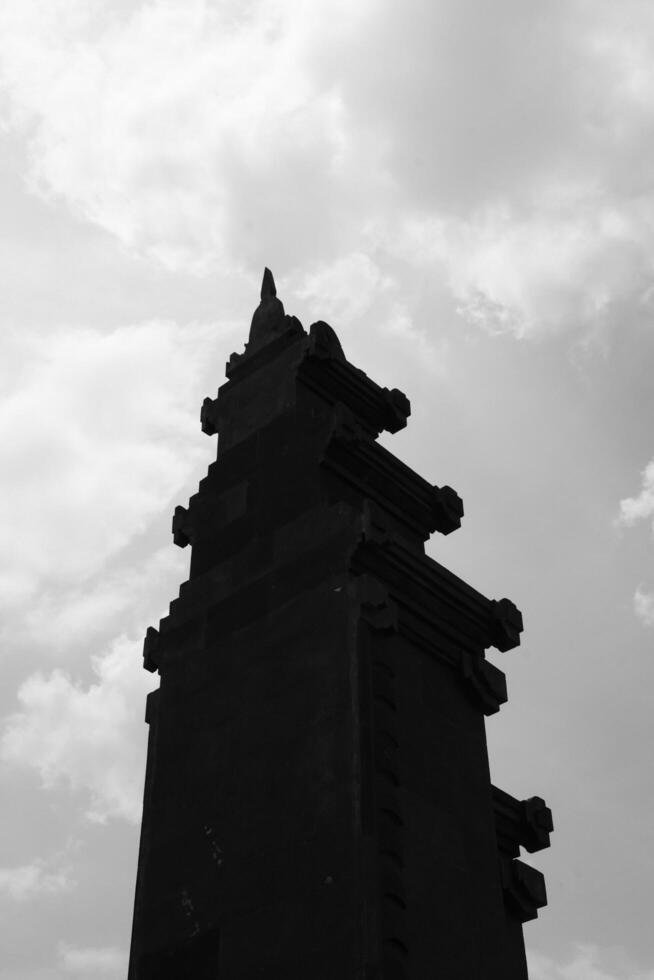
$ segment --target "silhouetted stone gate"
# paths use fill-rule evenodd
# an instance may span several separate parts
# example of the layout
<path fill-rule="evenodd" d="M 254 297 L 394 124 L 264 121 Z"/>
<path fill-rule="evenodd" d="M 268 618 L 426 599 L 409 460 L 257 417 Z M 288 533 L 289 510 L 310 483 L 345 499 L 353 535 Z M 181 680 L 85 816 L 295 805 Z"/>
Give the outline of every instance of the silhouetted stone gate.
<path fill-rule="evenodd" d="M 505 676 L 484 657 L 489 646 L 506 651 L 518 644 L 522 617 L 510 600 L 490 601 L 424 554 L 424 542 L 434 530 L 447 534 L 459 527 L 464 506 L 451 487 L 433 487 L 375 441 L 383 429 L 394 433 L 406 425 L 410 404 L 401 392 L 380 387 L 347 361 L 333 329 L 319 321 L 306 333 L 296 318 L 285 316 L 268 269 L 244 354 L 231 356 L 217 400 L 205 399 L 200 420 L 206 434 L 219 433 L 218 455 L 187 508 L 177 507 L 172 524 L 175 544 L 192 546 L 190 574 L 159 627 L 147 630 L 143 665 L 161 675 L 160 689 L 147 696 L 148 755 L 129 977 L 133 980 L 450 980 L 526 980 L 522 924 L 547 902 L 542 874 L 517 859 L 520 845 L 532 852 L 548 846 L 552 814 L 539 797 L 520 802 L 490 784 L 484 722 L 506 699 Z"/>

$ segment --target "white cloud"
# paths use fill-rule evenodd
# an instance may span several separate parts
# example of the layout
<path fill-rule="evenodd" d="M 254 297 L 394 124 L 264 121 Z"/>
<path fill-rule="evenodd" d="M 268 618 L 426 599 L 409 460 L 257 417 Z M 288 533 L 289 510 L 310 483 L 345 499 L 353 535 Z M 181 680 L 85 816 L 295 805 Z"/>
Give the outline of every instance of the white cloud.
<path fill-rule="evenodd" d="M 640 493 L 634 497 L 626 498 L 620 501 L 619 523 L 628 526 L 633 526 L 637 521 L 654 518 L 654 460 L 647 465 L 642 474 L 642 485 Z M 654 519 L 651 527 L 654 533 Z"/>
<path fill-rule="evenodd" d="M 61 970 L 57 967 L 44 966 L 46 967 L 33 966 L 21 967 L 14 963 L 6 969 L 0 968 L 0 980 L 63 980 Z"/>
<path fill-rule="evenodd" d="M 41 672 L 33 673 L 21 686 L 17 694 L 22 709 L 8 718 L 1 743 L 2 757 L 8 762 L 37 770 L 46 789 L 66 783 L 74 790 L 91 794 L 86 814 L 91 821 L 102 822 L 112 816 L 136 822 L 140 819 L 145 755 L 144 696 L 153 685 L 153 678 L 142 670 L 142 645 L 122 637 L 115 641 L 107 654 L 91 659 L 98 681 L 85 688 L 57 669 L 45 677 Z"/>
<path fill-rule="evenodd" d="M 0 404 L 0 463 L 4 500 L 0 521 L 0 532 L 7 545 L 1 578 L 3 601 L 10 606 L 21 603 L 54 580 L 58 588 L 79 586 L 115 555 L 165 506 L 186 477 L 193 460 L 200 459 L 207 447 L 191 435 L 198 430 L 195 385 L 211 342 L 208 328 L 150 322 L 105 333 L 91 330 L 68 330 L 25 341 L 26 357 L 19 376 L 10 380 L 8 394 Z"/>
<path fill-rule="evenodd" d="M 487 9 L 459 0 L 427 5 L 411 0 L 400 9 L 386 0 L 347 4 L 340 0 L 219 3 L 159 0 L 124 6 L 96 0 L 52 0 L 45 12 L 39 0 L 25 0 L 0 10 L 0 35 L 7 124 L 26 133 L 30 142 L 30 181 L 36 192 L 58 199 L 132 248 L 174 268 L 206 272 L 217 260 L 229 267 L 257 266 L 274 254 L 280 267 L 305 275 L 307 296 L 324 281 L 334 286 L 334 304 L 347 286 L 356 317 L 377 269 L 376 247 L 428 268 L 448 285 L 460 314 L 485 330 L 523 336 L 621 321 L 648 317 L 651 302 L 654 200 L 645 164 L 654 148 L 650 109 L 654 92 L 652 11 L 636 0 L 620 4 L 572 2 L 540 16 L 514 0 L 502 0 Z"/>
<path fill-rule="evenodd" d="M 642 474 L 640 493 L 633 497 L 625 498 L 620 501 L 619 512 L 616 524 L 626 526 L 633 526 L 640 520 L 651 520 L 651 529 L 654 534 L 654 459 L 645 468 Z M 633 608 L 636 616 L 645 627 L 654 627 L 654 594 L 646 592 L 640 585 L 636 588 L 633 598 Z"/>
<path fill-rule="evenodd" d="M 320 264 L 288 279 L 291 295 L 310 302 L 312 307 L 320 311 L 321 318 L 337 325 L 345 323 L 350 327 L 350 339 L 356 327 L 372 328 L 376 336 L 383 335 L 385 344 L 411 354 L 432 372 L 443 374 L 446 362 L 447 342 L 433 331 L 431 323 L 416 324 L 410 304 L 403 302 L 398 280 L 386 271 L 368 255 L 360 251 L 351 253 L 333 261 Z M 382 229 L 371 225 L 368 232 L 371 240 L 383 237 Z"/>
<path fill-rule="evenodd" d="M 125 951 L 114 947 L 75 947 L 62 943 L 59 947 L 59 960 L 67 974 L 87 978 L 99 976 L 109 978 L 113 980 L 124 980 L 127 969 L 128 958 Z"/>
<path fill-rule="evenodd" d="M 603 950 L 596 946 L 588 944 L 579 944 L 570 958 L 564 963 L 559 963 L 549 957 L 537 952 L 529 952 L 528 959 L 530 980 L 654 980 L 654 970 L 639 971 L 624 950 L 617 948 Z"/>
<path fill-rule="evenodd" d="M 25 607 L 19 607 L 6 617 L 0 632 L 5 649 L 37 651 L 51 657 L 69 656 L 92 645 L 103 633 L 115 635 L 117 628 L 126 633 L 138 633 L 162 614 L 162 608 L 185 577 L 188 555 L 173 547 L 171 538 L 168 544 L 149 556 L 143 555 L 137 563 L 104 570 L 91 581 L 72 587 L 63 587 L 55 580 L 49 581 Z"/>
<path fill-rule="evenodd" d="M 226 240 L 255 242 L 279 211 L 278 188 L 280 178 L 303 188 L 314 187 L 311 203 L 285 194 L 283 235 L 292 241 L 301 229 L 303 240 L 312 224 L 325 234 L 332 174 L 348 168 L 339 97 L 335 88 L 317 89 L 305 67 L 303 42 L 321 32 L 326 43 L 335 43 L 361 15 L 348 4 L 317 2 L 309 11 L 291 2 L 252 3 L 242 11 L 234 4 L 145 2 L 117 16 L 107 16 L 111 8 L 100 2 L 52 3 L 64 16 L 43 17 L 41 3 L 27 2 L 2 14 L 4 75 L 13 119 L 32 131 L 31 183 L 42 193 L 65 199 L 77 212 L 117 236 L 124 244 L 157 257 L 167 266 L 205 270 L 218 259 L 227 261 Z M 26 83 L 23 72 L 30 65 L 31 79 Z"/>
<path fill-rule="evenodd" d="M 588 326 L 611 316 L 611 306 L 619 295 L 633 295 L 636 307 L 650 279 L 645 256 L 654 244 L 654 226 L 638 227 L 644 223 L 636 218 L 627 223 L 624 214 L 611 222 L 611 201 L 600 201 L 596 211 L 579 198 L 564 208 L 546 207 L 534 203 L 527 218 L 522 218 L 512 210 L 491 209 L 470 221 L 449 222 L 444 229 L 436 250 L 447 271 L 448 280 L 464 317 L 492 333 L 508 333 L 520 337 L 569 328 L 571 324 Z"/>
<path fill-rule="evenodd" d="M 0 868 L 0 895 L 4 895 L 16 901 L 26 901 L 38 896 L 49 896 L 56 895 L 70 890 L 74 885 L 68 867 L 57 866 L 59 862 L 46 862 L 39 859 L 28 864 L 11 868 Z"/>
<path fill-rule="evenodd" d="M 636 590 L 633 599 L 634 611 L 637 617 L 645 626 L 654 627 L 654 594 L 645 592 L 639 586 Z"/>
<path fill-rule="evenodd" d="M 389 276 L 384 276 L 380 269 L 370 257 L 360 252 L 355 252 L 329 263 L 320 265 L 315 271 L 309 270 L 294 291 L 302 299 L 310 299 L 321 311 L 321 316 L 328 320 L 333 318 L 336 322 L 349 321 L 359 318 L 367 311 L 380 294 L 387 293 L 394 283 Z"/>

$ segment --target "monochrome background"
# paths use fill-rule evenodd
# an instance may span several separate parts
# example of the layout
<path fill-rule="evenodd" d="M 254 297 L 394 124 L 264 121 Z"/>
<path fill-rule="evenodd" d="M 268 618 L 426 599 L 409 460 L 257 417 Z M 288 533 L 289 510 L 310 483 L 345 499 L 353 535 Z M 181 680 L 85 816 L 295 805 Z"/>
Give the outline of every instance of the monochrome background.
<path fill-rule="evenodd" d="M 546 875 L 550 905 L 525 929 L 532 980 L 654 980 L 654 936 L 650 921 L 654 866 L 652 728 L 654 593 L 654 385 L 654 8 L 649 0 L 492 0 L 6 0 L 0 6 L 0 408 L 2 667 L 0 751 L 4 833 L 0 836 L 0 980 L 125 979 L 130 930 L 145 754 L 144 697 L 157 681 L 141 669 L 142 637 L 163 615 L 188 571 L 188 552 L 173 548 L 169 527 L 174 506 L 194 492 L 216 450 L 199 429 L 199 404 L 223 382 L 225 360 L 243 347 L 265 264 L 272 267 L 287 313 L 333 325 L 350 360 L 381 384 L 405 390 L 413 405 L 409 427 L 383 443 L 432 482 L 454 486 L 466 504 L 463 528 L 446 539 L 435 535 L 428 552 L 489 597 L 509 596 L 524 612 L 522 647 L 490 658 L 507 673 L 510 701 L 487 725 L 493 781 L 516 796 L 542 795 L 554 811 L 553 847 L 532 860 Z"/>

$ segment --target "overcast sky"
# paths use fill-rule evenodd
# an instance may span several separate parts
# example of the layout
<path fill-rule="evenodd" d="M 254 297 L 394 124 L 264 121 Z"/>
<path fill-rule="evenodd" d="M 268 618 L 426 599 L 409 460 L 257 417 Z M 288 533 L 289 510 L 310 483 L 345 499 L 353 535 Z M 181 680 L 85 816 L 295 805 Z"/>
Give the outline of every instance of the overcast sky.
<path fill-rule="evenodd" d="M 124 980 L 130 931 L 145 755 L 144 696 L 157 681 L 140 668 L 145 627 L 157 624 L 188 572 L 188 552 L 173 547 L 169 524 L 175 504 L 185 503 L 215 455 L 215 444 L 199 432 L 199 404 L 224 381 L 224 362 L 245 340 L 265 263 L 273 269 L 288 314 L 332 323 L 350 360 L 383 385 L 404 389 L 413 405 L 408 429 L 382 442 L 433 483 L 453 485 L 467 508 L 462 530 L 429 544 L 429 552 L 489 597 L 509 596 L 524 612 L 523 646 L 490 658 L 507 673 L 510 701 L 487 725 L 493 781 L 515 796 L 543 795 L 555 813 L 552 850 L 527 858 L 546 874 L 550 906 L 525 927 L 532 980 L 654 980 L 652 702 L 654 687 L 654 434 L 654 7 L 650 0 L 403 0 L 5 0 L 0 6 L 0 422 L 1 524 L 3 833 L 0 837 L 0 980 Z"/>

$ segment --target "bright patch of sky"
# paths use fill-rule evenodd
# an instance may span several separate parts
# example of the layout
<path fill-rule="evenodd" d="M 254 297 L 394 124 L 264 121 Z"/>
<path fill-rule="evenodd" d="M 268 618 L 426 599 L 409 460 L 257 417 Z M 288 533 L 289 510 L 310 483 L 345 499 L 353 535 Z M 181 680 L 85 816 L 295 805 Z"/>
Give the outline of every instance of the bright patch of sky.
<path fill-rule="evenodd" d="M 140 642 L 185 578 L 188 558 L 169 539 L 171 511 L 194 491 L 215 450 L 198 429 L 199 405 L 222 382 L 224 362 L 245 340 L 264 264 L 271 266 L 288 313 L 333 324 L 350 359 L 381 383 L 407 391 L 414 411 L 407 431 L 383 441 L 420 473 L 458 489 L 467 508 L 462 531 L 431 544 L 430 552 L 486 594 L 513 598 L 526 615 L 523 646 L 495 660 L 508 676 L 510 702 L 488 725 L 493 779 L 516 796 L 543 795 L 555 812 L 553 848 L 533 861 L 546 873 L 550 907 L 525 929 L 534 980 L 649 980 L 654 974 L 654 942 L 642 911 L 651 902 L 653 786 L 650 777 L 653 600 L 654 441 L 652 437 L 654 332 L 654 9 L 643 0 L 549 3 L 391 0 L 250 0 L 8 0 L 0 9 L 0 292 L 0 460 L 4 561 L 0 569 L 3 657 L 1 752 L 5 831 L 0 849 L 0 901 L 7 924 L 0 980 L 61 980 L 74 976 L 125 977 L 145 750 L 144 695 L 155 681 L 140 668 Z"/>

